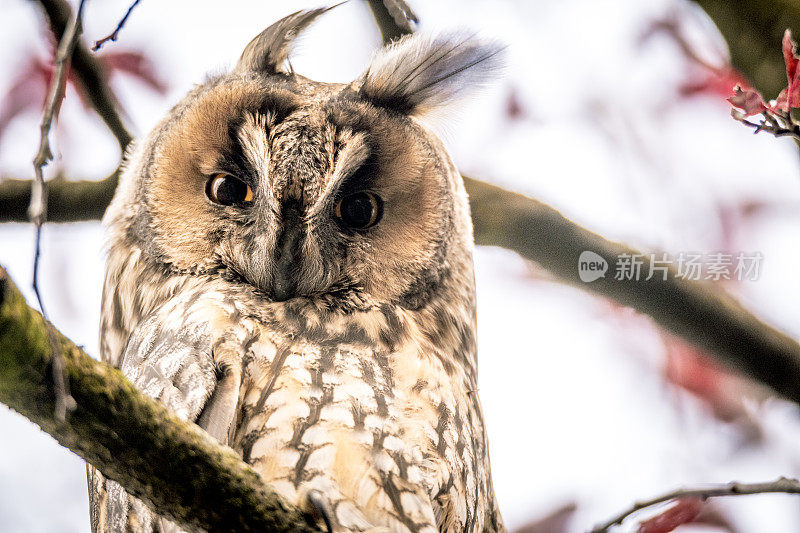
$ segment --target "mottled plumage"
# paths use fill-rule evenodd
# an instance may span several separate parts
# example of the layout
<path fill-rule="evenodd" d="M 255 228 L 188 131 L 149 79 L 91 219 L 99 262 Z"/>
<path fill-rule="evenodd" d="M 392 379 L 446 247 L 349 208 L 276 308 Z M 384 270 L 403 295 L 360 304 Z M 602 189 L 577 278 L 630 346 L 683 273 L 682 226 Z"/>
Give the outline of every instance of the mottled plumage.
<path fill-rule="evenodd" d="M 259 34 L 248 46 L 232 73 L 212 78 L 189 93 L 148 136 L 131 148 L 116 196 L 104 219 L 109 236 L 101 331 L 101 356 L 120 369 L 140 388 L 239 453 L 279 492 L 296 505 L 326 507 L 334 531 L 504 531 L 491 483 L 485 428 L 478 399 L 471 222 L 462 180 L 440 142 L 419 120 L 420 115 L 459 96 L 464 87 L 490 77 L 500 48 L 469 37 L 406 38 L 377 54 L 364 76 L 349 85 L 317 83 L 284 68 L 292 38 L 324 9 L 293 14 Z M 176 531 L 174 526 L 89 468 L 92 531 Z"/>

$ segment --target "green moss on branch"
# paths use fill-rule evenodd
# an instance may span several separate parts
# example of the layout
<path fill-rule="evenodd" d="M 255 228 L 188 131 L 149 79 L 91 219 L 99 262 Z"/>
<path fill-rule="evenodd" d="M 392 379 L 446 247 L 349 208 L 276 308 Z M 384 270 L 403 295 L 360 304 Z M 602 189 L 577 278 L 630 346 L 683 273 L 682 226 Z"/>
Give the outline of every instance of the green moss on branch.
<path fill-rule="evenodd" d="M 175 418 L 159 403 L 143 395 L 117 370 L 90 357 L 59 332 L 56 336 L 76 407 L 61 424 L 54 419 L 55 396 L 50 373 L 52 350 L 46 323 L 40 314 L 30 308 L 6 272 L 0 266 L 0 401 L 34 422 L 63 445 L 79 455 L 160 513 L 193 530 L 251 532 L 313 532 L 319 530 L 311 525 L 304 514 L 286 503 L 263 483 L 257 474 L 230 449 L 219 445 L 197 426 Z"/>

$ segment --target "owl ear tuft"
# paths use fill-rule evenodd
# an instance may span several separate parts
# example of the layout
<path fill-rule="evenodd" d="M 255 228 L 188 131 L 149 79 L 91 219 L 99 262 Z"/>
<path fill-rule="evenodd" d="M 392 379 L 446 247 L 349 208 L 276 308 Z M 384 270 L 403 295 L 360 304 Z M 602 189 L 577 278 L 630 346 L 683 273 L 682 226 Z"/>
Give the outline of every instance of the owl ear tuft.
<path fill-rule="evenodd" d="M 416 34 L 407 36 L 377 52 L 362 79 L 360 94 L 376 105 L 411 115 L 418 115 L 447 104 L 474 87 L 484 85 L 495 77 L 502 66 L 502 53 L 505 47 L 495 42 L 482 41 L 473 35 L 446 34 L 434 37 Z"/>
<path fill-rule="evenodd" d="M 300 33 L 304 30 L 318 17 L 338 5 L 332 7 L 298 11 L 279 20 L 257 35 L 245 48 L 235 68 L 236 72 L 255 72 L 269 75 L 282 73 L 289 74 L 290 70 L 286 65 L 293 43 Z"/>

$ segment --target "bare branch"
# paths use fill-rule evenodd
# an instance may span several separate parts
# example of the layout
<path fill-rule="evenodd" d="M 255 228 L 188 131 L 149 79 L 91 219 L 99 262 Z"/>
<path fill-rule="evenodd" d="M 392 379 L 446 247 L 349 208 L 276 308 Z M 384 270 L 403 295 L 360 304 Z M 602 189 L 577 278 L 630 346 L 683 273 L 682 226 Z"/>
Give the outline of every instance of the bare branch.
<path fill-rule="evenodd" d="M 119 371 L 90 357 L 47 323 L 41 315 L 29 307 L 4 269 L 0 268 L 0 401 L 34 422 L 58 441 L 97 468 L 109 479 L 117 481 L 131 494 L 141 499 L 153 509 L 191 530 L 253 532 L 282 532 L 311 533 L 320 531 L 315 522 L 264 484 L 259 475 L 247 465 L 229 448 L 222 446 L 196 425 L 176 418 L 165 406 L 139 392 Z M 49 375 L 52 370 L 53 352 L 48 337 L 51 330 L 55 332 L 58 352 L 62 355 L 66 371 L 73 385 L 76 408 L 60 423 L 54 416 L 55 393 Z"/>
<path fill-rule="evenodd" d="M 129 7 L 122 19 L 121 19 L 113 32 L 107 36 L 101 39 L 96 41 L 91 50 L 95 52 L 99 51 L 104 44 L 109 41 L 117 42 L 119 33 L 124 26 L 135 7 L 139 4 L 140 0 L 135 0 Z"/>
<path fill-rule="evenodd" d="M 52 223 L 57 222 L 69 222 L 93 220 L 99 220 L 113 197 L 118 180 L 118 170 L 105 179 L 97 180 L 80 180 L 74 181 L 58 177 L 51 179 L 47 182 L 48 203 L 47 210 L 47 220 Z M 28 220 L 27 211 L 31 194 L 31 180 L 0 178 L 0 222 L 20 222 Z"/>
<path fill-rule="evenodd" d="M 78 80 L 84 95 L 115 137 L 123 151 L 133 138 L 127 130 L 120 115 L 117 102 L 108 86 L 106 74 L 102 66 L 94 55 L 86 48 L 82 42 L 77 42 L 71 60 L 72 71 Z M 59 42 L 67 27 L 72 19 L 72 11 L 69 4 L 66 0 L 37 0 L 45 12 L 51 30 Z"/>
<path fill-rule="evenodd" d="M 652 317 L 658 324 L 756 381 L 764 384 L 791 401 L 800 404 L 800 343 L 761 321 L 724 291 L 713 285 L 681 278 L 671 268 L 665 276 L 654 275 L 649 279 L 618 279 L 614 276 L 604 276 L 588 284 L 580 280 L 578 268 L 579 257 L 583 251 L 594 251 L 612 266 L 622 254 L 641 257 L 643 273 L 650 271 L 649 257 L 621 244 L 610 241 L 576 224 L 551 207 L 521 194 L 511 192 L 487 183 L 465 177 L 464 181 L 470 198 L 476 244 L 499 246 L 515 251 L 524 257 L 537 262 L 561 280 L 585 290 L 604 296 Z"/>
<path fill-rule="evenodd" d="M 381 33 L 383 42 L 388 43 L 414 31 L 418 22 L 418 18 L 405 0 L 366 0 L 369 6 Z"/>
<path fill-rule="evenodd" d="M 795 121 L 786 122 L 782 124 L 769 115 L 765 113 L 760 121 L 756 123 L 749 120 L 741 113 L 734 108 L 731 113 L 732 117 L 743 124 L 754 129 L 754 135 L 763 131 L 770 133 L 776 137 L 792 137 L 797 140 L 800 140 L 800 124 L 793 123 Z"/>
<path fill-rule="evenodd" d="M 50 133 L 65 93 L 67 74 L 73 52 L 81 34 L 83 9 L 85 5 L 85 0 L 81 0 L 75 17 L 61 37 L 55 56 L 55 74 L 51 80 L 40 129 L 40 144 L 33 163 L 36 178 L 32 183 L 31 196 L 28 215 L 36 228 L 33 273 L 33 288 L 43 315 L 46 315 L 39 286 L 39 273 L 42 227 L 46 220 L 47 208 L 47 190 L 42 168 L 53 158 L 49 140 Z M 53 351 L 52 376 L 55 394 L 55 416 L 57 421 L 64 421 L 66 414 L 74 408 L 74 401 L 69 393 L 69 385 L 65 374 L 60 352 L 55 348 L 56 342 L 53 331 L 48 332 Z"/>
<path fill-rule="evenodd" d="M 590 533 L 602 533 L 606 532 L 615 525 L 621 525 L 626 518 L 644 509 L 663 503 L 688 498 L 698 498 L 702 500 L 716 497 L 749 495 L 771 493 L 777 493 L 800 494 L 800 484 L 799 480 L 782 477 L 774 481 L 750 484 L 734 482 L 722 485 L 711 485 L 706 487 L 684 488 L 676 490 L 648 500 L 637 502 L 627 509 L 609 520 L 593 528 Z"/>

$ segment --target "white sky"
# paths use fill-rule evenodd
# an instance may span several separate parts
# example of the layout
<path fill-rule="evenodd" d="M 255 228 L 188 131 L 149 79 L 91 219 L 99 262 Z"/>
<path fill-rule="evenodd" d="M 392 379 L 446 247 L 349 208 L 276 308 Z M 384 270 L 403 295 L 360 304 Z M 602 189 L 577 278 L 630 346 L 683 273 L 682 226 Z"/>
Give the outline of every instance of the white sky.
<path fill-rule="evenodd" d="M 722 240 L 717 208 L 753 199 L 776 205 L 772 215 L 741 228 L 735 251 L 761 251 L 765 258 L 761 279 L 740 285 L 741 296 L 758 314 L 799 337 L 800 283 L 797 276 L 800 185 L 797 151 L 791 141 L 753 135 L 729 118 L 728 105 L 706 97 L 681 102 L 674 94 L 686 71 L 676 47 L 664 36 L 637 43 L 649 20 L 688 6 L 676 0 L 539 1 L 411 0 L 427 31 L 467 27 L 509 43 L 509 62 L 505 78 L 436 124 L 461 170 L 547 201 L 578 222 L 606 236 L 646 249 L 718 251 Z M 479 297 L 480 392 L 489 428 L 495 485 L 507 525 L 514 527 L 571 499 L 580 504 L 572 529 L 582 532 L 636 500 L 689 482 L 764 480 L 782 475 L 800 476 L 800 419 L 796 409 L 779 402 L 754 407 L 766 436 L 763 446 L 737 448 L 737 429 L 713 420 L 694 399 L 674 393 L 661 379 L 662 346 L 648 319 L 621 321 L 604 302 L 576 289 L 534 279 L 528 265 L 510 252 L 482 247 L 475 252 Z M 137 134 L 145 133 L 174 102 L 208 72 L 229 67 L 252 36 L 284 14 L 317 3 L 231 0 L 222 9 L 217 2 L 141 2 L 118 41 L 104 50 L 142 49 L 152 57 L 172 90 L 163 98 L 124 78 L 113 81 Z M 82 462 L 22 418 L 0 406 L 0 532 L 88 532 L 87 502 Z M 97 222 L 45 227 L 42 288 L 54 324 L 96 355 L 102 261 L 102 232 Z M 298 72 L 323 81 L 349 81 L 363 71 L 379 38 L 364 4 L 353 0 L 323 17 L 305 36 L 292 63 Z M 56 167 L 75 177 L 102 177 L 113 169 L 118 159 L 114 139 L 68 94 L 58 131 Z M 47 51 L 32 3 L 21 0 L 0 0 L 0 95 L 28 49 Z M 742 532 L 795 532 L 800 526 L 799 501 L 779 495 L 724 502 Z M 29 177 L 38 134 L 37 112 L 16 120 L 0 142 L 0 174 Z M 0 261 L 29 295 L 34 231 L 27 224 L 0 225 Z M 85 34 L 93 40 L 108 33 L 128 6 L 126 1 L 89 2 Z M 701 15 L 694 13 L 691 32 L 707 50 L 720 43 Z M 516 122 L 504 118 L 505 101 L 513 87 L 529 116 Z"/>

